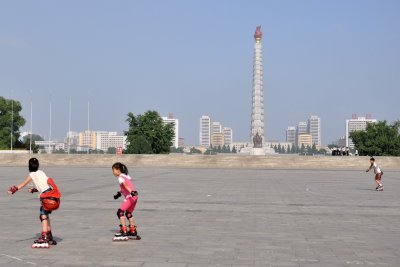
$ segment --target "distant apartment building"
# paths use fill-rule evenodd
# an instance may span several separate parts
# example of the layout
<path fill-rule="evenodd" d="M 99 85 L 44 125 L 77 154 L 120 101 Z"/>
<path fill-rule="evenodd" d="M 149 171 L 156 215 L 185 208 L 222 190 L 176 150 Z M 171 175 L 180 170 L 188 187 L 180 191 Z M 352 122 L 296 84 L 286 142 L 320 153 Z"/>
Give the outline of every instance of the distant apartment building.
<path fill-rule="evenodd" d="M 211 136 L 211 145 L 214 147 L 220 147 L 218 146 L 222 147 L 224 144 L 224 134 L 222 133 L 213 133 Z"/>
<path fill-rule="evenodd" d="M 97 147 L 97 143 L 96 132 L 88 130 L 79 133 L 79 141 L 78 145 L 81 147 L 86 147 L 92 149 L 96 149 Z"/>
<path fill-rule="evenodd" d="M 122 147 L 122 149 L 126 149 L 126 136 L 122 135 L 118 135 L 117 132 L 97 131 L 96 134 L 96 149 L 106 151 L 110 148 L 115 148 Z"/>
<path fill-rule="evenodd" d="M 306 134 L 308 133 L 308 129 L 307 122 L 301 121 L 303 122 L 299 122 L 296 128 L 295 143 L 298 144 L 298 136 L 301 134 Z"/>
<path fill-rule="evenodd" d="M 354 144 L 351 139 L 350 137 L 350 133 L 354 131 L 365 131 L 368 123 L 376 123 L 377 121 L 376 119 L 372 119 L 372 116 L 368 113 L 366 117 L 359 117 L 358 118 L 356 114 L 353 114 L 351 119 L 346 120 L 346 131 L 345 135 L 346 141 L 346 147 L 348 147 L 352 149 L 354 149 Z"/>
<path fill-rule="evenodd" d="M 337 140 L 337 146 L 340 147 L 346 147 L 346 137 L 344 136 L 340 138 Z"/>
<path fill-rule="evenodd" d="M 184 147 L 185 145 L 185 139 L 181 137 L 179 137 L 178 142 L 178 147 Z"/>
<path fill-rule="evenodd" d="M 228 127 L 224 127 L 223 129 L 224 141 L 224 145 L 227 146 L 231 146 L 233 141 L 233 133 L 232 128 Z"/>
<path fill-rule="evenodd" d="M 211 120 L 209 116 L 203 116 L 200 118 L 199 137 L 199 145 L 203 147 L 209 147 L 211 144 Z"/>
<path fill-rule="evenodd" d="M 212 134 L 217 133 L 222 133 L 222 126 L 220 122 L 212 122 Z"/>
<path fill-rule="evenodd" d="M 162 117 L 164 123 L 173 123 L 174 125 L 174 136 L 172 142 L 172 146 L 176 148 L 180 147 L 179 146 L 179 119 L 173 117 L 173 116 L 171 113 L 167 116 L 169 117 Z"/>
<path fill-rule="evenodd" d="M 236 151 L 238 153 L 239 153 L 241 149 L 249 146 L 249 142 L 233 142 L 231 145 L 231 151 L 234 147 Z"/>
<path fill-rule="evenodd" d="M 295 144 L 296 140 L 296 128 L 293 126 L 289 126 L 286 131 L 286 142 L 293 144 Z"/>
<path fill-rule="evenodd" d="M 308 126 L 308 133 L 312 135 L 312 143 L 319 147 L 321 146 L 321 119 L 317 116 L 315 115 L 313 115 L 309 118 L 307 128 Z"/>
<path fill-rule="evenodd" d="M 64 139 L 64 144 L 65 142 L 67 149 L 69 145 L 71 147 L 69 148 L 76 147 L 79 145 L 79 134 L 78 132 L 70 131 L 68 133 L 67 131 L 67 135 Z"/>
<path fill-rule="evenodd" d="M 303 122 L 299 122 L 297 128 L 296 133 L 299 134 L 304 134 L 308 133 L 308 127 L 307 122 L 301 121 Z"/>
<path fill-rule="evenodd" d="M 39 150 L 39 152 L 51 153 L 58 150 L 65 150 L 65 143 L 56 141 L 51 141 L 48 140 L 44 141 L 37 141 L 33 142 L 38 146 Z"/>
<path fill-rule="evenodd" d="M 305 148 L 306 147 L 308 147 L 306 146 L 312 147 L 313 144 L 312 139 L 312 135 L 307 133 L 303 134 L 299 134 L 298 137 L 298 142 L 297 144 L 300 148 L 303 144 Z"/>

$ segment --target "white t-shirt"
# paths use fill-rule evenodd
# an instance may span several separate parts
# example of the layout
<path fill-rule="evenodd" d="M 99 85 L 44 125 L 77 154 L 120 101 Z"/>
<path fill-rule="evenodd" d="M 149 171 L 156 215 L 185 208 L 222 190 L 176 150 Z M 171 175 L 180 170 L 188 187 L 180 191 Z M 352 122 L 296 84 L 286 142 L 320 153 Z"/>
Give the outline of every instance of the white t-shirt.
<path fill-rule="evenodd" d="M 120 176 L 118 178 L 118 183 L 121 184 L 125 182 L 125 180 Z M 122 175 L 124 175 L 127 179 L 131 180 L 131 177 L 129 175 L 121 174 Z"/>
<path fill-rule="evenodd" d="M 47 182 L 48 178 L 46 174 L 43 171 L 39 170 L 35 172 L 32 172 L 29 174 L 32 179 L 33 183 L 34 183 L 36 188 L 40 193 L 40 194 L 50 188 L 50 187 Z"/>
<path fill-rule="evenodd" d="M 375 169 L 374 170 L 374 173 L 377 174 L 381 173 L 381 169 L 379 168 L 375 162 L 372 164 L 371 163 L 371 168 Z"/>

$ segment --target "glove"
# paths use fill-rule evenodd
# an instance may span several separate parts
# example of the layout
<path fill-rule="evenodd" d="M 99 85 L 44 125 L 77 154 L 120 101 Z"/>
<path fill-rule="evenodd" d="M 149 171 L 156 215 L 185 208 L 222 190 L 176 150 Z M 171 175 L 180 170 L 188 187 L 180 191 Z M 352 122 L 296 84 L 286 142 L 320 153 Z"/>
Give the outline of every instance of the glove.
<path fill-rule="evenodd" d="M 113 196 L 115 201 L 117 199 L 120 197 L 121 197 L 121 192 L 118 191 L 117 194 L 116 194 Z"/>
<path fill-rule="evenodd" d="M 131 196 L 138 196 L 138 192 L 137 191 L 133 191 L 129 194 L 131 194 Z"/>
<path fill-rule="evenodd" d="M 28 191 L 29 192 L 33 194 L 34 193 L 39 191 L 35 188 L 29 188 Z"/>
<path fill-rule="evenodd" d="M 8 192 L 11 194 L 13 194 L 17 192 L 18 191 L 18 187 L 17 186 L 13 186 L 9 188 Z"/>

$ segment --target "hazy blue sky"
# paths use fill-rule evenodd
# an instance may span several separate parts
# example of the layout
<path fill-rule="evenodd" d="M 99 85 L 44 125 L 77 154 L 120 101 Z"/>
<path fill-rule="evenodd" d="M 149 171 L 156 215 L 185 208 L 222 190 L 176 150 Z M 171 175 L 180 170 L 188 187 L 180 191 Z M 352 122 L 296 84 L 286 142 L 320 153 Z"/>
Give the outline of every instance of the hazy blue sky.
<path fill-rule="evenodd" d="M 344 135 L 344 121 L 354 113 L 361 114 L 371 113 L 378 119 L 392 121 L 400 118 L 400 1 L 379 0 L 311 1 L 291 0 L 277 1 L 213 1 L 158 1 L 0 1 L 0 95 L 10 98 L 12 95 L 23 104 L 23 116 L 29 120 L 30 90 L 33 98 L 33 131 L 47 137 L 49 121 L 48 107 L 51 93 L 53 106 L 53 136 L 61 141 L 68 129 L 68 99 L 72 98 L 72 130 L 81 131 L 86 129 L 87 98 L 91 103 L 91 130 L 114 130 L 121 132 L 128 127 L 125 121 L 127 112 L 139 113 L 155 108 L 162 116 L 172 112 L 180 121 L 180 134 L 191 144 L 198 144 L 199 117 L 203 114 L 210 115 L 212 119 L 234 129 L 234 141 L 249 140 L 251 103 L 253 36 L 256 25 L 262 25 L 263 37 L 265 116 L 266 138 L 284 140 L 286 127 L 317 113 L 322 119 L 322 142 L 326 144 Z M 29 123 L 23 129 L 29 129 Z"/>

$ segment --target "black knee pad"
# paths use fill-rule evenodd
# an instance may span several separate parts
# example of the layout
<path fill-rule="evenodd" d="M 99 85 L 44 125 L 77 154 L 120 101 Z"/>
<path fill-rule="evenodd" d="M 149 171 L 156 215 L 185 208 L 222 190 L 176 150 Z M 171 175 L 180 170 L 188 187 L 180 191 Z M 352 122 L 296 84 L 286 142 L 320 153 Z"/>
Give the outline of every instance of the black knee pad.
<path fill-rule="evenodd" d="M 124 217 L 124 211 L 120 209 L 118 209 L 117 213 L 117 217 L 120 219 L 122 217 Z"/>
<path fill-rule="evenodd" d="M 41 214 L 39 217 L 39 218 L 41 222 L 45 220 L 48 220 L 48 216 L 46 215 Z"/>
<path fill-rule="evenodd" d="M 130 219 L 131 217 L 132 219 L 132 213 L 128 211 L 126 211 L 125 214 L 126 218 Z"/>

